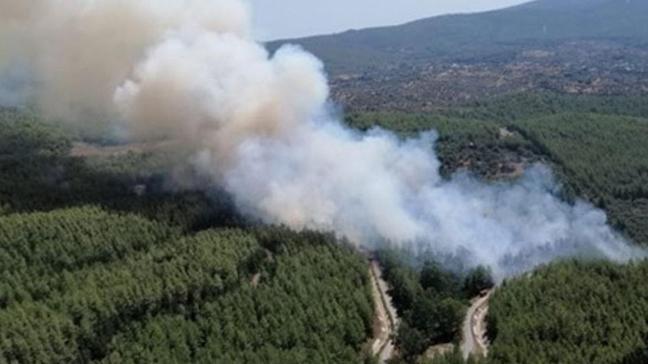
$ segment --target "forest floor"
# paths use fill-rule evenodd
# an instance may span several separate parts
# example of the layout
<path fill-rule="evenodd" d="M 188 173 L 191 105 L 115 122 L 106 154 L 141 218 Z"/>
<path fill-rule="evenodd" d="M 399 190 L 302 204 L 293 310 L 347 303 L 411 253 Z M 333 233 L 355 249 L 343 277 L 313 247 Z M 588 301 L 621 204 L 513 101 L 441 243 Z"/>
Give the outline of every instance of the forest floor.
<path fill-rule="evenodd" d="M 477 356 L 486 356 L 488 351 L 488 343 L 486 337 L 486 323 L 485 321 L 488 310 L 488 305 L 492 292 L 493 291 L 488 291 L 486 294 L 473 300 L 471 306 L 468 310 L 462 331 L 462 339 L 461 348 L 464 358 L 467 359 L 471 354 Z"/>
<path fill-rule="evenodd" d="M 388 294 L 388 288 L 387 284 L 382 277 L 382 271 L 378 261 L 372 260 L 370 264 L 370 275 L 372 283 L 372 289 L 376 310 L 376 316 L 374 328 L 374 340 L 371 347 L 371 351 L 373 355 L 378 357 L 380 363 L 385 363 L 394 356 L 395 348 L 393 337 L 398 326 L 398 319 L 397 312 L 392 303 L 391 298 Z"/>
<path fill-rule="evenodd" d="M 105 146 L 97 144 L 81 142 L 77 142 L 73 143 L 73 147 L 70 154 L 74 157 L 107 157 L 124 155 L 129 153 L 142 154 L 140 153 L 163 151 L 178 144 L 178 141 L 165 140 L 159 141 L 135 143 L 131 143 L 119 145 L 113 145 Z"/>

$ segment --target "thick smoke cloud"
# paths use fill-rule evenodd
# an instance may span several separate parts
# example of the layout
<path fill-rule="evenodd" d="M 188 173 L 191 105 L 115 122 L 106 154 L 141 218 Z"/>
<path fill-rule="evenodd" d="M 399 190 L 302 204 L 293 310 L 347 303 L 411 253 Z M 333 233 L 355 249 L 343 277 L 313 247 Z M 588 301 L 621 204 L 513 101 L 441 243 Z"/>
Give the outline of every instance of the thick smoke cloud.
<path fill-rule="evenodd" d="M 116 88 L 127 78 L 149 47 L 157 43 L 168 32 L 181 28 L 194 28 L 217 33 L 232 32 L 246 37 L 249 26 L 248 10 L 243 2 L 232 0 L 141 0 L 137 1 L 123 0 L 0 0 L 0 58 L 0 66 L 14 63 L 29 64 L 35 73 L 35 94 L 43 111 L 52 117 L 81 122 L 90 117 L 115 117 L 112 99 Z"/>
<path fill-rule="evenodd" d="M 236 152 L 236 165 L 226 174 L 225 184 L 243 210 L 270 223 L 281 223 L 297 228 L 311 228 L 335 231 L 358 243 L 391 243 L 415 251 L 460 259 L 464 266 L 485 265 L 491 266 L 498 278 L 526 271 L 535 266 L 562 257 L 603 257 L 620 261 L 644 255 L 641 251 L 630 246 L 607 225 L 605 213 L 582 201 L 570 206 L 557 197 L 558 189 L 551 173 L 545 166 L 533 166 L 518 182 L 486 184 L 466 174 L 458 174 L 448 181 L 439 176 L 439 162 L 432 152 L 434 134 L 426 134 L 417 139 L 402 141 L 384 131 L 376 130 L 364 135 L 355 134 L 336 123 L 324 122 L 305 125 L 285 139 L 249 138 Z"/>
<path fill-rule="evenodd" d="M 535 166 L 515 183 L 484 183 L 464 173 L 445 181 L 439 174 L 439 162 L 434 153 L 435 133 L 426 133 L 415 139 L 401 140 L 386 131 L 375 130 L 362 134 L 347 129 L 327 111 L 328 87 L 319 61 L 296 47 L 284 47 L 271 56 L 249 37 L 249 12 L 245 3 L 235 0 L 153 0 L 143 1 L 109 0 L 34 0 L 30 1 L 0 0 L 0 38 L 4 40 L 0 55 L 0 65 L 6 72 L 17 65 L 29 70 L 32 94 L 43 113 L 51 117 L 81 122 L 91 116 L 105 118 L 126 127 L 132 139 L 170 138 L 194 152 L 190 162 L 233 196 L 241 211 L 266 223 L 284 224 L 297 229 L 331 230 L 359 245 L 389 244 L 460 258 L 465 265 L 487 264 L 501 277 L 525 270 L 558 257 L 577 256 L 605 257 L 622 261 L 642 253 L 625 242 L 607 226 L 605 213 L 582 201 L 572 205 L 560 201 L 551 173 L 545 167 Z"/>

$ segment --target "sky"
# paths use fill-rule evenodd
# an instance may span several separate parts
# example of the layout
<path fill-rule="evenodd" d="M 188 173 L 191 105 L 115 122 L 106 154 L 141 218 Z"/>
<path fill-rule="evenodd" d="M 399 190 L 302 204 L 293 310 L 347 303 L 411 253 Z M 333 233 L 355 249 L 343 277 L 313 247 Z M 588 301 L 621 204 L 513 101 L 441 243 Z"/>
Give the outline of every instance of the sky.
<path fill-rule="evenodd" d="M 260 40 L 268 40 L 298 37 L 339 32 L 351 29 L 358 29 L 375 26 L 400 24 L 409 21 L 442 14 L 472 12 L 490 10 L 520 4 L 528 0 L 248 0 L 252 5 L 254 13 L 255 36 Z"/>

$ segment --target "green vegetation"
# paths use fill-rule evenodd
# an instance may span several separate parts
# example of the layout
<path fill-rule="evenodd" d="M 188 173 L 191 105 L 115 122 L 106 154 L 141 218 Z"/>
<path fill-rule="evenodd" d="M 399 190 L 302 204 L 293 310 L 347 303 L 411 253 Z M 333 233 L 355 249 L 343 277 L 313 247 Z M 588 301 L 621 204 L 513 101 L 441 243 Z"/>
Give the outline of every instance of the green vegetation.
<path fill-rule="evenodd" d="M 584 198 L 607 211 L 612 224 L 637 243 L 648 245 L 648 226 L 645 222 L 648 217 L 648 146 L 644 139 L 648 132 L 648 100 L 644 97 L 617 97 L 563 96 L 552 94 L 521 94 L 484 101 L 463 107 L 444 111 L 436 115 L 391 113 L 355 113 L 347 119 L 349 125 L 364 130 L 377 126 L 396 131 L 403 136 L 410 136 L 425 130 L 436 129 L 439 134 L 437 150 L 442 163 L 442 172 L 446 176 L 463 167 L 488 179 L 515 178 L 519 168 L 538 161 L 550 164 L 563 183 L 566 198 Z"/>
<path fill-rule="evenodd" d="M 226 197 L 191 190 L 182 192 L 164 189 L 168 159 L 146 150 L 89 157 L 71 157 L 72 141 L 59 129 L 20 111 L 0 111 L 0 345 L 0 362 L 69 362 L 138 363 L 142 362 L 349 363 L 372 359 L 363 354 L 373 324 L 373 306 L 365 261 L 330 235 L 310 232 L 298 233 L 275 227 L 260 228 L 243 224 Z M 489 178 L 515 178 L 515 168 L 539 161 L 552 164 L 565 187 L 567 197 L 585 197 L 608 212 L 613 223 L 637 243 L 648 244 L 648 143 L 648 111 L 643 97 L 593 97 L 520 94 L 441 111 L 437 114 L 357 113 L 348 118 L 349 125 L 364 130 L 380 126 L 408 137 L 433 128 L 439 132 L 437 147 L 446 177 L 462 167 Z M 532 274 L 508 282 L 492 297 L 489 330 L 493 343 L 487 363 L 640 363 L 648 360 L 648 297 L 645 293 L 648 265 L 644 263 L 627 264 L 568 262 L 552 264 Z M 414 362 L 432 344 L 456 342 L 468 300 L 493 285 L 489 270 L 481 267 L 463 275 L 446 271 L 430 259 L 408 264 L 395 252 L 381 252 L 380 258 L 396 306 L 403 320 L 397 338 L 403 362 Z M 432 359 L 432 363 L 463 363 L 459 351 Z"/>
<path fill-rule="evenodd" d="M 623 266 L 602 262 L 593 263 L 561 262 L 543 268 L 532 274 L 506 283 L 491 299 L 489 318 L 489 327 L 494 337 L 494 344 L 490 351 L 489 363 L 602 363 L 644 363 L 648 358 L 648 324 L 646 320 L 648 313 L 648 294 L 645 288 L 648 275 L 648 262 Z"/>
<path fill-rule="evenodd" d="M 245 282 L 212 300 L 187 307 L 188 312 L 159 315 L 153 319 L 132 324 L 113 340 L 107 362 L 148 362 L 162 359 L 177 362 L 307 363 L 321 363 L 329 362 L 344 363 L 359 362 L 358 352 L 370 332 L 373 310 L 364 261 L 345 250 L 335 246 L 333 238 L 313 233 L 297 234 L 279 230 L 262 235 L 269 240 L 285 239 L 287 243 L 274 247 L 279 252 L 261 256 L 259 285 Z"/>
<path fill-rule="evenodd" d="M 511 58 L 521 49 L 548 48 L 561 42 L 602 40 L 621 42 L 628 45 L 646 45 L 648 30 L 645 25 L 648 7 L 644 1 L 586 0 L 567 1 L 541 0 L 536 2 L 501 10 L 472 14 L 449 15 L 420 20 L 402 25 L 345 32 L 340 34 L 299 39 L 290 41 L 301 45 L 322 59 L 332 74 L 350 74 L 377 70 L 384 72 L 392 70 L 397 65 L 416 65 L 448 60 L 471 61 L 486 63 Z M 269 46 L 273 49 L 285 42 L 273 42 Z"/>
<path fill-rule="evenodd" d="M 4 110 L 0 113 L 0 304 L 0 363 L 104 362 L 109 363 L 171 362 L 284 363 L 350 363 L 365 360 L 364 348 L 372 329 L 373 307 L 366 261 L 331 235 L 309 232 L 297 233 L 281 228 L 244 226 L 227 199 L 215 192 L 209 196 L 197 191 L 175 192 L 165 190 L 165 168 L 157 154 L 141 151 L 84 157 L 71 157 L 72 142 L 59 128 L 43 123 L 23 112 Z"/>
<path fill-rule="evenodd" d="M 526 165 L 539 161 L 551 164 L 564 186 L 565 196 L 585 198 L 608 212 L 612 224 L 638 244 L 648 245 L 648 197 L 646 193 L 648 164 L 648 111 L 646 97 L 615 97 L 561 96 L 553 94 L 518 94 L 442 111 L 436 114 L 360 113 L 349 116 L 348 124 L 362 130 L 378 126 L 409 136 L 434 128 L 439 134 L 437 149 L 446 176 L 463 167 L 489 178 L 500 178 L 502 164 L 519 163 Z M 624 266 L 607 263 L 564 262 L 551 265 L 531 275 L 508 282 L 498 292 L 492 300 L 489 327 L 493 343 L 487 363 L 641 363 L 648 361 L 648 326 L 645 321 L 648 298 L 644 293 L 648 271 L 646 263 Z M 417 320 L 410 324 L 413 302 L 422 295 L 420 273 L 403 266 L 388 277 L 394 288 L 393 293 L 399 308 L 405 307 L 405 324 L 399 338 L 410 363 L 432 342 Z M 490 282 L 481 278 L 483 272 L 476 271 L 466 280 L 464 289 L 473 295 Z M 439 364 L 465 363 L 458 351 L 426 362 Z M 440 296 L 433 296 L 437 308 L 442 300 Z M 426 312 L 436 312 L 431 306 Z M 452 287 L 458 287 L 456 278 Z"/>
<path fill-rule="evenodd" d="M 30 114 L 13 110 L 0 109 L 0 188 L 0 212 L 21 212 L 44 211 L 73 206 L 97 205 L 110 210 L 135 213 L 157 221 L 179 227 L 188 231 L 217 226 L 232 226 L 241 222 L 226 197 L 213 193 L 208 198 L 204 192 L 188 190 L 184 191 L 171 191 L 165 188 L 166 173 L 161 165 L 160 158 L 149 153 L 131 153 L 88 159 L 70 156 L 72 141 L 57 127 L 43 123 Z M 136 186 L 145 186 L 144 195 L 138 195 Z M 166 169 L 173 167 L 167 163 Z"/>
<path fill-rule="evenodd" d="M 481 294 L 485 291 L 494 287 L 495 283 L 490 269 L 482 266 L 478 266 L 467 274 L 464 280 L 464 286 L 463 288 L 466 293 L 468 297 L 476 297 Z"/>
<path fill-rule="evenodd" d="M 421 132 L 435 130 L 439 133 L 436 150 L 442 163 L 442 174 L 447 176 L 460 168 L 467 168 L 477 174 L 490 178 L 498 178 L 510 173 L 510 165 L 523 161 L 533 161 L 539 159 L 532 144 L 516 132 L 502 137 L 502 129 L 504 125 L 466 117 L 422 114 L 386 113 L 353 113 L 347 119 L 347 123 L 352 127 L 362 130 L 367 130 L 376 126 L 396 132 L 403 136 L 414 136 Z"/>
<path fill-rule="evenodd" d="M 177 362 L 357 362 L 362 345 L 370 333 L 373 312 L 365 261 L 339 245 L 333 237 L 316 233 L 297 233 L 271 228 L 249 231 L 236 229 L 208 230 L 192 236 L 180 236 L 177 232 L 133 215 L 114 215 L 95 208 L 84 208 L 0 217 L 0 255 L 3 279 L 0 288 L 0 358 L 7 362 L 150 362 L 155 360 Z"/>
<path fill-rule="evenodd" d="M 628 117 L 606 116 L 591 114 L 561 114 L 554 116 L 517 122 L 514 126 L 558 165 L 574 195 L 584 197 L 608 211 L 611 221 L 616 227 L 625 232 L 635 241 L 644 244 L 648 244 L 648 163 L 648 144 L 645 139 L 648 134 L 648 121 Z"/>
<path fill-rule="evenodd" d="M 413 269 L 405 255 L 393 251 L 383 250 L 378 253 L 385 279 L 391 285 L 390 294 L 402 320 L 397 335 L 397 341 L 402 359 L 406 362 L 412 361 L 433 345 L 460 341 L 459 335 L 469 300 L 483 290 L 491 288 L 495 285 L 487 268 L 479 267 L 463 276 L 446 270 L 434 261 L 428 260 L 424 261 L 419 269 Z"/>
<path fill-rule="evenodd" d="M 538 161 L 550 162 L 565 186 L 565 196 L 586 198 L 608 212 L 612 223 L 637 243 L 648 244 L 648 197 L 646 193 L 648 164 L 648 145 L 644 140 L 648 132 L 646 97 L 615 97 L 561 96 L 553 94 L 518 94 L 442 111 L 435 115 L 391 113 L 357 113 L 348 118 L 348 124 L 363 131 L 376 125 L 409 136 L 434 128 L 439 134 L 437 150 L 446 176 L 463 167 L 490 178 L 501 176 L 501 164 L 521 162 L 525 165 Z M 570 262 L 552 265 L 533 275 L 506 284 L 493 299 L 489 326 L 494 340 L 492 353 L 486 363 L 637 363 L 646 361 L 646 304 L 641 281 L 648 277 L 645 263 L 626 267 L 605 263 L 590 264 Z M 387 278 L 394 284 L 394 294 L 400 307 L 412 307 L 412 301 L 421 294 L 418 273 L 404 268 Z M 407 343 L 407 353 L 419 354 L 431 342 L 422 331 L 411 328 L 407 314 L 401 340 Z M 482 278 L 483 272 L 475 271 L 467 281 L 466 289 L 473 295 L 491 282 Z M 460 353 L 451 353 L 429 361 L 433 363 L 464 363 Z M 537 340 L 541 348 L 535 353 Z"/>
<path fill-rule="evenodd" d="M 95 264 L 114 262 L 132 254 L 149 249 L 159 242 L 168 241 L 176 235 L 173 230 L 133 215 L 121 215 L 110 214 L 96 208 L 76 208 L 48 213 L 16 214 L 0 218 L 0 264 L 3 273 L 2 286 L 0 293 L 0 308 L 28 301 L 42 300 L 63 289 L 61 285 L 64 275 Z"/>
<path fill-rule="evenodd" d="M 433 358 L 429 359 L 422 358 L 419 362 L 421 364 L 472 364 L 483 363 L 486 361 L 482 358 L 477 358 L 473 356 L 469 356 L 468 360 L 464 360 L 463 355 L 459 349 L 459 347 L 455 347 L 455 351 L 438 355 Z"/>
<path fill-rule="evenodd" d="M 592 113 L 599 114 L 632 116 L 648 118 L 648 96 L 644 95 L 636 96 L 605 96 L 567 95 L 545 92 L 536 92 L 532 93 L 520 93 L 479 101 L 458 107 L 448 108 L 440 113 L 458 118 L 502 122 L 507 122 L 564 113 Z"/>
<path fill-rule="evenodd" d="M 648 294 L 645 288 L 648 275 L 648 261 L 625 265 L 603 262 L 562 261 L 538 269 L 534 273 L 505 282 L 491 297 L 487 321 L 492 343 L 488 358 L 479 360 L 472 358 L 467 363 L 510 364 L 524 363 L 535 364 L 554 363 L 577 364 L 606 364 L 610 363 L 629 364 L 644 363 L 648 361 L 648 324 L 645 318 L 648 314 Z M 459 352 L 450 354 L 423 362 L 427 364 L 465 364 Z"/>

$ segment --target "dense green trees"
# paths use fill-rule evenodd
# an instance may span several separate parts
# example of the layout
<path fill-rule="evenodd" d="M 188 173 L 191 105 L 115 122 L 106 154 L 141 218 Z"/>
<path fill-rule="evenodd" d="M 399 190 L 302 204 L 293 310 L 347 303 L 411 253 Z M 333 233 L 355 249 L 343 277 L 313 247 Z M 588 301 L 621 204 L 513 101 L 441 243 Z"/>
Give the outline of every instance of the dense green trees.
<path fill-rule="evenodd" d="M 611 222 L 636 243 L 648 245 L 648 197 L 645 190 L 648 185 L 648 144 L 645 139 L 648 134 L 648 111 L 645 97 L 612 97 L 560 96 L 549 94 L 523 94 L 496 99 L 441 112 L 437 115 L 413 115 L 393 113 L 356 114 L 349 118 L 350 125 L 363 129 L 378 125 L 408 135 L 428 129 L 437 129 L 440 135 L 437 148 L 446 174 L 465 167 L 484 176 L 498 178 L 497 167 L 512 161 L 527 164 L 538 160 L 551 164 L 564 187 L 564 196 L 585 198 L 608 212 Z M 645 282 L 648 277 L 645 263 L 626 267 L 604 263 L 590 264 L 572 262 L 553 265 L 534 274 L 506 284 L 494 298 L 490 329 L 495 340 L 492 355 L 487 361 L 494 363 L 641 363 L 646 361 L 646 343 Z M 423 290 L 416 274 L 403 269 L 395 269 L 389 281 L 395 285 L 393 292 L 397 303 L 406 310 L 412 310 Z M 462 287 L 473 295 L 492 284 L 479 268 L 465 279 Z M 410 351 L 420 350 L 421 332 L 407 322 L 402 334 Z M 439 363 L 462 363 L 459 354 L 435 359 Z M 531 284 L 537 297 L 524 290 Z M 539 354 L 534 352 L 536 343 L 541 346 Z"/>
<path fill-rule="evenodd" d="M 140 251 L 146 250 L 168 241 L 177 234 L 171 229 L 164 226 L 133 215 L 121 215 L 109 214 L 96 207 L 71 209 L 47 213 L 17 214 L 0 217 L 0 270 L 3 288 L 0 292 L 0 308 L 19 302 L 45 299 L 55 292 L 62 290 L 65 275 L 95 264 L 114 262 Z"/>
<path fill-rule="evenodd" d="M 563 175 L 572 195 L 586 198 L 608 211 L 613 224 L 639 243 L 648 245 L 648 225 L 645 220 L 648 215 L 648 144 L 645 139 L 648 134 L 648 121 L 630 117 L 606 116 L 591 114 L 562 114 L 554 116 L 516 122 L 515 127 L 519 130 L 553 161 Z"/>
<path fill-rule="evenodd" d="M 454 351 L 436 356 L 430 359 L 426 358 L 422 358 L 419 362 L 422 364 L 473 364 L 484 363 L 487 361 L 482 358 L 471 356 L 466 360 L 464 360 L 463 355 L 457 345 L 454 350 Z"/>
<path fill-rule="evenodd" d="M 58 128 L 40 123 L 29 113 L 3 110 L 0 116 L 0 362 L 148 362 L 345 363 L 361 361 L 361 349 L 370 333 L 373 316 L 366 262 L 329 235 L 309 232 L 297 233 L 281 228 L 254 228 L 242 225 L 226 197 L 209 199 L 202 192 L 166 192 L 160 161 L 144 153 L 93 159 L 70 157 L 71 141 Z M 611 115 L 620 112 L 635 116 L 646 116 L 641 102 L 612 100 L 593 106 L 594 100 L 567 101 L 546 97 L 520 99 L 519 104 L 494 101 L 439 115 L 361 114 L 349 118 L 352 125 L 365 129 L 377 123 L 407 135 L 434 127 L 440 131 L 438 150 L 447 174 L 463 166 L 494 179 L 499 174 L 490 170 L 505 162 L 545 160 L 552 163 L 572 195 L 585 197 L 609 211 L 613 222 L 637 242 L 648 242 L 646 229 L 648 158 L 645 140 L 647 122 L 641 119 Z M 533 274 L 506 283 L 493 298 L 489 330 L 494 339 L 490 363 L 639 363 L 646 360 L 648 334 L 645 283 L 648 273 L 645 263 L 625 266 L 603 263 L 567 262 L 548 266 Z M 380 257 L 396 305 L 404 321 L 396 338 L 405 359 L 413 360 L 431 344 L 455 340 L 468 299 L 493 284 L 488 269 L 479 268 L 462 276 L 448 271 L 431 261 L 405 265 L 399 256 L 383 252 Z M 455 353 L 434 361 L 460 363 L 460 354 Z M 132 190 L 137 183 L 149 186 L 146 194 L 139 196 Z M 538 113 L 555 115 L 537 118 Z"/>
<path fill-rule="evenodd" d="M 295 233 L 283 228 L 255 228 L 242 224 L 228 198 L 212 190 L 209 196 L 199 191 L 178 192 L 165 190 L 165 170 L 170 168 L 169 159 L 149 153 L 122 153 L 88 158 L 72 157 L 70 139 L 56 126 L 44 124 L 27 112 L 0 109 L 0 363 L 166 362 L 289 363 L 361 362 L 363 347 L 372 331 L 373 307 L 366 262 L 333 236 L 314 232 Z M 136 193 L 134 186 L 147 185 L 145 193 Z"/>
<path fill-rule="evenodd" d="M 354 362 L 359 360 L 360 349 L 370 333 L 373 313 L 366 263 L 348 249 L 339 246 L 333 237 L 316 233 L 294 233 L 278 227 L 248 231 L 236 229 L 208 230 L 193 236 L 182 236 L 178 231 L 133 215 L 116 215 L 94 208 L 85 208 L 0 217 L 0 255 L 3 279 L 0 285 L 0 358 L 8 362 L 87 362 L 97 360 L 112 362 L 170 361 L 179 362 Z"/>
<path fill-rule="evenodd" d="M 151 223 L 105 216 L 88 219 L 77 217 L 94 211 L 73 210 L 52 212 L 45 217 L 39 216 L 35 220 L 38 224 L 14 240 L 2 240 L 2 246 L 9 255 L 13 252 L 23 254 L 24 260 L 15 259 L 20 265 L 16 267 L 10 266 L 4 272 L 2 296 L 7 298 L 0 314 L 0 321 L 13 324 L 1 325 L 0 330 L 8 340 L 3 341 L 2 355 L 9 361 L 28 362 L 43 362 L 42 358 L 49 357 L 45 362 L 56 362 L 63 360 L 87 361 L 102 355 L 106 341 L 124 324 L 152 314 L 216 295 L 237 281 L 239 261 L 256 249 L 254 239 L 240 231 L 226 231 L 215 233 L 203 233 L 191 238 L 166 237 L 164 231 L 156 230 Z M 3 217 L 2 230 L 19 230 L 20 225 L 13 228 L 14 216 Z M 13 241 L 24 247 L 33 246 L 33 252 L 19 252 L 11 247 Z M 42 353 L 42 347 L 58 347 L 59 353 Z M 102 226 L 105 220 L 111 227 Z M 33 340 L 22 340 L 26 337 L 33 337 Z M 155 239 L 172 239 L 167 242 Z"/>
<path fill-rule="evenodd" d="M 524 363 L 535 364 L 554 363 L 577 364 L 634 364 L 645 363 L 648 358 L 648 324 L 646 320 L 648 313 L 648 295 L 647 291 L 648 261 L 623 265 L 607 262 L 585 262 L 573 260 L 554 263 L 521 277 L 506 281 L 495 292 L 491 299 L 487 321 L 492 343 L 488 357 L 478 362 L 497 364 L 513 364 Z M 457 364 L 464 363 L 460 355 L 455 353 L 429 361 L 435 364 Z"/>
<path fill-rule="evenodd" d="M 173 168 L 177 158 L 170 158 L 163 149 L 156 153 L 129 153 L 89 158 L 71 157 L 72 142 L 60 127 L 42 122 L 29 112 L 0 109 L 0 213 L 44 211 L 73 206 L 96 205 L 114 211 L 134 213 L 165 224 L 176 226 L 189 231 L 218 226 L 232 226 L 240 224 L 241 220 L 234 210 L 229 198 L 215 191 L 208 193 L 193 190 L 172 191 L 167 188 L 167 171 Z M 135 189 L 139 185 L 147 187 L 144 194 L 139 195 Z"/>
<path fill-rule="evenodd" d="M 479 266 L 473 270 L 465 277 L 463 290 L 471 297 L 476 297 L 485 290 L 492 289 L 495 285 L 491 270 L 487 267 Z"/>
<path fill-rule="evenodd" d="M 462 119 L 469 119 L 503 123 L 566 113 L 593 113 L 605 115 L 618 115 L 648 118 L 648 96 L 644 95 L 630 96 L 604 96 L 559 94 L 547 92 L 528 92 L 496 97 L 489 99 L 476 101 L 461 107 L 451 107 L 440 111 L 441 114 Z"/>
<path fill-rule="evenodd" d="M 574 96 L 548 94 L 519 94 L 475 103 L 464 107 L 441 111 L 437 115 L 392 113 L 360 113 L 348 117 L 348 124 L 361 130 L 379 126 L 407 135 L 431 129 L 437 130 L 440 134 L 436 149 L 442 162 L 442 173 L 448 175 L 463 167 L 488 178 L 506 177 L 517 167 L 540 161 L 550 163 L 563 182 L 566 196 L 584 198 L 607 211 L 613 225 L 639 244 L 648 244 L 648 225 L 644 223 L 648 212 L 648 146 L 644 139 L 648 132 L 648 103 L 645 96 L 625 97 Z"/>
<path fill-rule="evenodd" d="M 413 361 L 431 345 L 458 341 L 461 327 L 469 299 L 483 290 L 493 286 L 489 270 L 481 266 L 462 275 L 448 271 L 434 261 L 428 260 L 419 265 L 419 269 L 412 268 L 411 258 L 407 259 L 407 255 L 388 250 L 379 251 L 378 257 L 383 267 L 384 277 L 390 285 L 390 293 L 394 303 L 403 321 L 397 334 L 397 341 L 402 357 L 407 361 Z"/>
<path fill-rule="evenodd" d="M 648 263 L 635 263 L 624 266 L 605 262 L 586 263 L 572 261 L 552 264 L 526 276 L 505 283 L 494 295 L 490 301 L 489 326 L 494 336 L 494 342 L 490 352 L 489 363 L 642 363 L 648 344 L 646 340 L 648 333 L 648 292 L 647 287 Z"/>
<path fill-rule="evenodd" d="M 393 112 L 395 113 L 357 113 L 347 116 L 347 123 L 351 126 L 362 130 L 366 130 L 376 126 L 394 131 L 404 136 L 414 136 L 421 132 L 433 130 L 437 131 L 439 135 L 435 148 L 442 163 L 441 172 L 446 176 L 461 168 L 468 168 L 473 172 L 489 178 L 499 178 L 501 175 L 502 163 L 517 162 L 521 160 L 537 160 L 537 156 L 531 143 L 516 132 L 506 136 L 502 137 L 502 129 L 506 125 L 475 119 L 472 115 L 414 114 Z"/>
<path fill-rule="evenodd" d="M 366 287 L 366 266 L 361 260 L 330 244 L 312 243 L 303 236 L 288 234 L 295 241 L 282 247 L 283 253 L 271 257 L 256 286 L 247 282 L 213 300 L 194 306 L 191 315 L 167 314 L 133 325 L 113 340 L 107 362 L 139 362 L 154 358 L 176 362 L 243 362 L 250 363 L 357 362 L 359 348 L 366 339 L 371 326 L 373 310 L 369 292 Z"/>

